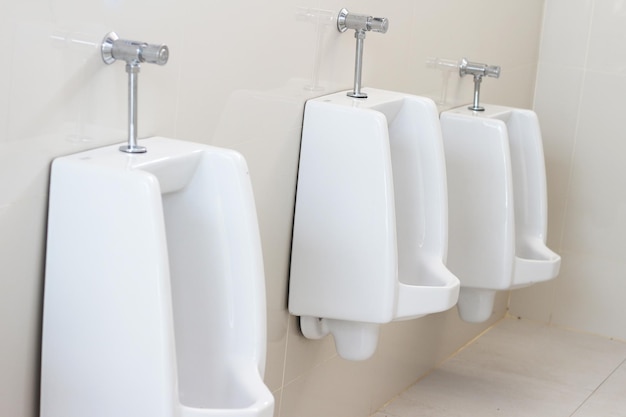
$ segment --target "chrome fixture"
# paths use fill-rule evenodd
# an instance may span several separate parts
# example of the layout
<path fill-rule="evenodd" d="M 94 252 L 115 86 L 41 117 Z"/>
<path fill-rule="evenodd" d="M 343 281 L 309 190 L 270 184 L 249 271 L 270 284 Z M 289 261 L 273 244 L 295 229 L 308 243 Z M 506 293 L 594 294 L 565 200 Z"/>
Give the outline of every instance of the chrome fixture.
<path fill-rule="evenodd" d="M 486 64 L 469 62 L 466 58 L 462 58 L 459 64 L 459 73 L 461 77 L 465 76 L 467 74 L 473 75 L 474 79 L 474 92 L 473 105 L 467 108 L 474 111 L 484 111 L 486 108 L 479 106 L 480 92 L 480 85 L 484 76 L 499 78 L 501 69 L 500 66 L 495 66 Z"/>
<path fill-rule="evenodd" d="M 165 45 L 155 45 L 142 42 L 120 39 L 115 32 L 110 32 L 104 38 L 101 45 L 101 55 L 104 62 L 109 65 L 119 59 L 126 61 L 126 71 L 129 75 L 128 80 L 128 144 L 120 146 L 119 150 L 128 153 L 145 153 L 147 148 L 137 145 L 137 133 L 138 77 L 141 63 L 151 63 L 161 65 L 166 65 L 169 57 L 169 48 Z"/>
<path fill-rule="evenodd" d="M 355 72 L 354 79 L 354 87 L 353 91 L 347 93 L 348 96 L 356 98 L 367 98 L 367 94 L 361 91 L 362 60 L 363 54 L 363 45 L 367 30 L 382 33 L 386 33 L 389 25 L 387 18 L 382 18 L 353 14 L 349 13 L 347 9 L 344 8 L 340 10 L 337 20 L 337 27 L 339 31 L 343 33 L 348 29 L 355 29 L 356 47 Z"/>

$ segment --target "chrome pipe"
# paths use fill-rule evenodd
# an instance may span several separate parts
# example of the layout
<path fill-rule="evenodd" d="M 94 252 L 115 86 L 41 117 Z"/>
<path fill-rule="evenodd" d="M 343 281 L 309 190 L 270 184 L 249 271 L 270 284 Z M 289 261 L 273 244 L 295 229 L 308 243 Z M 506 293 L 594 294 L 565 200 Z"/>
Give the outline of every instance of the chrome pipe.
<path fill-rule="evenodd" d="M 484 111 L 485 109 L 484 107 L 480 106 L 479 101 L 480 103 L 480 86 L 482 81 L 482 77 L 480 76 L 474 76 L 474 91 L 473 102 L 472 106 L 469 106 L 468 109 L 475 111 Z"/>
<path fill-rule="evenodd" d="M 355 32 L 356 44 L 355 70 L 354 77 L 354 84 L 353 91 L 346 94 L 349 96 L 355 98 L 367 98 L 367 93 L 361 92 L 362 76 L 363 53 L 364 45 L 365 32 L 360 30 Z"/>
<path fill-rule="evenodd" d="M 120 151 L 128 153 L 144 153 L 148 150 L 146 148 L 137 144 L 138 132 L 137 124 L 138 114 L 138 75 L 140 71 L 139 63 L 129 63 L 125 65 L 128 76 L 128 143 L 119 147 Z"/>

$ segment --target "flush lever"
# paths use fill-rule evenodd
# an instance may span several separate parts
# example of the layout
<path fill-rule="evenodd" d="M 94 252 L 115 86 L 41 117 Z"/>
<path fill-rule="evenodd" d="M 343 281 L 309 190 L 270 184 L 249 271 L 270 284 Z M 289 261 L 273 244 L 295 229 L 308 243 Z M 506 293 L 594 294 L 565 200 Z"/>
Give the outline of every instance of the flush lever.
<path fill-rule="evenodd" d="M 363 50 L 363 46 L 367 31 L 386 33 L 388 29 L 389 23 L 387 18 L 382 18 L 349 13 L 347 9 L 344 8 L 340 10 L 337 20 L 337 29 L 342 33 L 349 29 L 355 30 L 356 46 L 355 71 L 354 80 L 354 87 L 353 91 L 347 93 L 348 96 L 355 98 L 367 98 L 367 94 L 361 91 L 362 64 Z"/>
<path fill-rule="evenodd" d="M 484 111 L 486 108 L 479 106 L 480 92 L 480 85 L 484 76 L 499 78 L 501 70 L 500 66 L 469 62 L 466 58 L 463 57 L 459 65 L 459 75 L 462 77 L 468 74 L 474 76 L 474 94 L 473 105 L 467 108 L 474 111 Z"/>
<path fill-rule="evenodd" d="M 101 55 L 104 62 L 109 65 L 119 59 L 126 62 L 126 71 L 129 75 L 128 80 L 128 141 L 127 145 L 120 146 L 119 150 L 128 153 L 145 153 L 147 148 L 137 145 L 137 135 L 138 77 L 141 63 L 151 63 L 159 65 L 165 65 L 169 57 L 169 48 L 165 45 L 158 45 L 135 41 L 120 39 L 115 32 L 110 32 L 105 37 L 101 45 Z"/>

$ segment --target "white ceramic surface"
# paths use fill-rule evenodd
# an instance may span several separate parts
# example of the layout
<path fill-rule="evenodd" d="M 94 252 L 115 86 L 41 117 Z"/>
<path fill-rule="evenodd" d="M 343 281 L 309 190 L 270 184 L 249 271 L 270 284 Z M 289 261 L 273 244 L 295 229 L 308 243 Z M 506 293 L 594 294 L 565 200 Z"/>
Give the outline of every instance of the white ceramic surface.
<path fill-rule="evenodd" d="M 554 278 L 559 272 L 560 257 L 546 247 L 547 217 L 547 193 L 542 141 L 537 117 L 532 111 L 485 104 L 485 112 L 472 112 L 465 106 L 441 113 L 441 118 L 448 177 L 450 234 L 448 266 L 459 277 L 462 286 L 458 310 L 465 320 L 477 322 L 486 320 L 492 315 L 494 291 L 513 289 Z"/>
<path fill-rule="evenodd" d="M 52 169 L 48 230 L 42 364 L 41 417 L 125 415 L 158 417 L 195 416 L 271 417 L 273 413 L 273 397 L 263 382 L 266 348 L 265 297 L 262 257 L 254 202 L 245 159 L 235 151 L 164 138 L 152 138 L 139 142 L 148 148 L 148 153 L 132 155 L 120 153 L 115 145 L 55 159 Z"/>
<path fill-rule="evenodd" d="M 302 329 L 306 336 L 317 338 L 329 331 L 334 335 L 340 356 L 364 360 L 374 352 L 377 338 L 377 324 L 420 316 L 449 309 L 457 302 L 459 282 L 444 266 L 447 247 L 447 200 L 444 157 L 436 108 L 431 99 L 367 88 L 368 99 L 354 99 L 341 92 L 308 101 L 306 105 L 296 200 L 289 298 L 290 313 L 301 316 Z M 352 346 L 359 354 L 352 355 L 347 346 Z M 319 317 L 329 322 L 316 323 Z M 368 348 L 355 347 L 365 343 Z M 344 343 L 342 336 L 351 340 Z"/>

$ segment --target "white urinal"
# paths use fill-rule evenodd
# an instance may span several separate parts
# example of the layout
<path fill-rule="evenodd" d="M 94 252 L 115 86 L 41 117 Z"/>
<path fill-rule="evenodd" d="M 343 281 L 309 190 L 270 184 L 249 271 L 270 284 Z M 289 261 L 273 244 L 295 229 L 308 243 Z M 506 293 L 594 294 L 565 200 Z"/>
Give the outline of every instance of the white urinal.
<path fill-rule="evenodd" d="M 377 345 L 379 324 L 397 320 L 414 318 L 452 308 L 458 299 L 459 280 L 444 267 L 447 244 L 447 202 L 445 171 L 440 128 L 436 107 L 430 99 L 368 88 L 368 99 L 353 99 L 342 92 L 307 101 L 305 110 L 295 210 L 289 296 L 289 309 L 292 314 L 300 316 L 301 328 L 306 337 L 319 338 L 329 333 L 333 334 L 339 355 L 347 359 L 362 360 L 372 355 Z"/>
<path fill-rule="evenodd" d="M 274 399 L 263 382 L 266 348 L 264 276 L 255 207 L 245 159 L 234 151 L 158 137 L 140 141 L 149 151 L 144 154 L 120 153 L 116 145 L 55 159 L 51 176 L 43 326 L 41 398 L 41 417 L 105 417 L 118 416 L 149 417 L 272 417 Z"/>
<path fill-rule="evenodd" d="M 485 112 L 475 112 L 462 107 L 442 112 L 441 120 L 447 166 L 449 201 L 449 243 L 448 266 L 460 279 L 459 314 L 465 321 L 482 322 L 491 317 L 496 291 L 514 289 L 553 278 L 559 273 L 560 257 L 546 246 L 547 218 L 547 198 L 545 169 L 541 134 L 536 114 L 532 111 L 485 104 Z"/>

